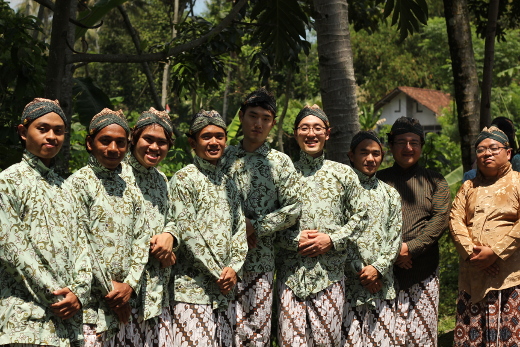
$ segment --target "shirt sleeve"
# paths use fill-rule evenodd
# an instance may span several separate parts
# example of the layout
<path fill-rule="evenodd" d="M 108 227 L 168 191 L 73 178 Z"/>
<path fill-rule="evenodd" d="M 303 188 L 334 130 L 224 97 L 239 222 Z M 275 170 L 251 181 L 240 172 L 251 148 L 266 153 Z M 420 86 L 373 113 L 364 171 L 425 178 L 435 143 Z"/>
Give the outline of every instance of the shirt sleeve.
<path fill-rule="evenodd" d="M 73 268 L 73 282 L 68 287 L 76 296 L 84 307 L 90 297 L 91 286 L 93 274 L 90 256 L 89 257 L 90 250 L 89 243 L 86 234 L 86 230 L 83 221 L 85 217 L 84 212 L 78 200 L 73 198 L 75 217 L 77 229 L 71 231 L 76 233 L 74 240 L 75 241 L 73 250 L 75 258 Z"/>
<path fill-rule="evenodd" d="M 39 251 L 37 245 L 33 245 L 27 231 L 29 227 L 27 224 L 20 220 L 19 205 L 16 198 L 0 191 L 0 261 L 4 270 L 9 273 L 15 276 L 16 280 L 24 284 L 24 285 L 36 302 L 48 305 L 56 302 L 56 298 L 51 292 L 63 288 L 45 266 L 46 261 Z"/>
<path fill-rule="evenodd" d="M 517 213 L 517 219 L 510 230 L 499 240 L 493 245 L 491 247 L 494 253 L 504 260 L 510 257 L 520 246 L 520 209 Z M 514 194 L 515 198 L 520 200 L 520 192 L 517 184 L 513 184 L 515 190 L 516 190 Z M 520 204 L 520 201 L 517 203 Z"/>
<path fill-rule="evenodd" d="M 347 223 L 329 234 L 335 250 L 340 251 L 347 249 L 349 246 L 351 241 L 355 240 L 362 231 L 366 228 L 368 220 L 365 216 L 368 210 L 366 205 L 368 202 L 363 188 L 361 187 L 356 174 L 351 169 L 343 179 L 346 188 L 347 194 L 345 194 L 343 203 L 344 209 L 345 219 Z"/>
<path fill-rule="evenodd" d="M 288 228 L 295 224 L 300 216 L 301 210 L 301 205 L 298 197 L 299 181 L 299 177 L 292 163 L 289 159 L 285 159 L 276 166 L 278 171 L 277 175 L 278 179 L 276 183 L 278 190 L 278 198 L 280 207 L 268 214 L 251 221 L 258 237 L 262 237 Z"/>
<path fill-rule="evenodd" d="M 171 222 L 175 224 L 176 235 L 175 236 L 180 244 L 194 254 L 197 261 L 193 266 L 200 269 L 204 272 L 208 272 L 213 276 L 218 279 L 224 266 L 216 262 L 210 250 L 201 234 L 198 229 L 198 223 L 205 223 L 205 221 L 201 220 L 197 214 L 194 202 L 195 198 L 193 194 L 205 194 L 203 189 L 198 191 L 195 187 L 196 183 L 192 184 L 190 179 L 185 176 L 179 176 L 175 175 L 170 182 L 171 186 L 171 197 L 172 201 L 171 216 Z M 200 199 L 205 199 L 205 197 L 200 197 Z M 209 252 L 205 252 L 204 250 L 209 250 Z"/>
<path fill-rule="evenodd" d="M 450 191 L 447 183 L 444 178 L 435 178 L 435 190 L 432 197 L 432 209 L 431 218 L 426 223 L 422 229 L 419 236 L 407 242 L 408 249 L 413 258 L 422 254 L 438 241 L 444 231 L 448 228 L 449 216 L 451 204 L 451 200 Z"/>
<path fill-rule="evenodd" d="M 139 294 L 140 290 L 141 276 L 143 275 L 144 269 L 148 261 L 149 253 L 150 227 L 145 209 L 145 205 L 144 202 L 139 200 L 136 203 L 138 207 L 138 216 L 134 226 L 134 232 L 132 244 L 132 262 L 128 274 L 123 282 L 127 284 L 133 289 L 136 294 Z M 136 193 L 135 196 L 139 196 Z"/>
<path fill-rule="evenodd" d="M 381 253 L 377 260 L 371 265 L 384 277 L 393 266 L 394 262 L 398 255 L 402 244 L 402 210 L 400 197 L 397 191 L 392 189 L 395 194 L 391 194 L 389 207 L 390 209 L 387 214 L 388 218 L 385 224 L 386 230 L 387 242 L 382 246 Z"/>
<path fill-rule="evenodd" d="M 231 179 L 228 184 L 232 185 L 234 189 L 229 189 L 234 192 L 234 197 L 232 200 L 234 204 L 232 208 L 233 228 L 232 234 L 231 255 L 231 261 L 227 266 L 231 267 L 238 275 L 241 274 L 241 270 L 246 258 L 248 250 L 245 219 L 242 209 L 241 202 L 236 185 L 235 187 Z"/>

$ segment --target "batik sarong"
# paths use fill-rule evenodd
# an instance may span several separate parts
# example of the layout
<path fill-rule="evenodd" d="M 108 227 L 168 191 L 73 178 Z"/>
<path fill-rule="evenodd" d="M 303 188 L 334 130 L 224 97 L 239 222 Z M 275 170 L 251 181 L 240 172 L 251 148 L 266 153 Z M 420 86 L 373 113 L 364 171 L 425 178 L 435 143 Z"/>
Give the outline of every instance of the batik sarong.
<path fill-rule="evenodd" d="M 460 290 L 457 302 L 456 325 L 454 335 L 454 346 L 462 346 L 466 347 L 479 346 L 493 347 L 520 346 L 520 285 L 501 290 L 494 290 L 487 293 L 483 300 L 477 303 L 472 303 L 470 295 Z"/>
<path fill-rule="evenodd" d="M 390 300 L 374 299 L 375 307 L 368 304 L 361 305 L 353 307 L 350 302 L 346 301 L 343 318 L 342 346 L 347 347 L 393 347 L 395 343 L 396 307 L 396 300 Z"/>
<path fill-rule="evenodd" d="M 278 329 L 278 346 L 297 347 L 318 346 L 322 347 L 339 346 L 341 339 L 341 329 L 345 295 L 344 292 L 344 281 L 334 283 L 325 289 L 302 300 L 295 296 L 293 291 L 284 283 L 278 283 L 278 294 L 280 299 Z"/>
<path fill-rule="evenodd" d="M 439 286 L 438 271 L 419 283 L 414 284 L 408 290 L 399 290 L 397 294 L 396 331 L 396 346 L 429 346 L 433 347 L 437 346 L 437 328 L 438 318 Z"/>
<path fill-rule="evenodd" d="M 236 299 L 234 303 L 236 310 L 236 319 L 235 342 L 236 346 L 270 346 L 273 290 L 273 272 L 256 273 L 252 272 L 243 272 L 242 281 L 237 282 L 236 293 Z"/>
<path fill-rule="evenodd" d="M 175 303 L 173 307 L 172 318 L 173 323 L 174 339 L 172 346 L 179 347 L 206 346 L 211 347 L 227 347 L 233 345 L 233 329 L 235 322 L 235 312 L 231 306 L 224 310 L 213 310 L 211 305 L 202 304 L 180 303 Z"/>

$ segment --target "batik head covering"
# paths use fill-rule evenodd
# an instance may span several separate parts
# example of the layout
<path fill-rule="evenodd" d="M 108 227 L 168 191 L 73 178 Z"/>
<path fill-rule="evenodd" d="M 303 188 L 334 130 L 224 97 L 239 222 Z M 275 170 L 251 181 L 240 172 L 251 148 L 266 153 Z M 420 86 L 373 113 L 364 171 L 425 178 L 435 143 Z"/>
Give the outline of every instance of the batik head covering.
<path fill-rule="evenodd" d="M 351 142 L 350 149 L 350 151 L 354 152 L 356 148 L 363 140 L 368 139 L 375 141 L 381 148 L 382 150 L 382 145 L 381 141 L 373 131 L 359 131 L 353 138 Z"/>
<path fill-rule="evenodd" d="M 67 124 L 67 120 L 65 115 L 58 101 L 59 100 L 53 100 L 42 98 L 36 98 L 26 105 L 22 114 L 21 120 L 21 124 L 25 125 L 34 120 L 49 113 L 53 112 L 57 114 L 61 117 L 65 124 Z"/>
<path fill-rule="evenodd" d="M 407 133 L 412 133 L 416 134 L 420 137 L 422 142 L 424 142 L 424 131 L 422 126 L 419 121 L 413 118 L 409 117 L 404 117 L 404 116 L 397 119 L 392 126 L 390 133 L 388 135 L 388 141 L 392 143 L 395 136 Z"/>
<path fill-rule="evenodd" d="M 276 117 L 277 108 L 275 99 L 272 93 L 268 92 L 265 88 L 261 88 L 247 95 L 240 108 L 240 110 L 244 112 L 247 107 L 253 107 L 260 106 L 272 112 Z"/>
<path fill-rule="evenodd" d="M 136 130 L 147 126 L 153 124 L 157 124 L 163 127 L 166 132 L 167 136 L 171 138 L 173 133 L 173 125 L 167 112 L 161 111 L 156 110 L 156 109 L 152 107 L 147 111 L 142 112 L 138 120 L 137 121 L 134 129 Z"/>
<path fill-rule="evenodd" d="M 294 125 L 294 129 L 296 129 L 302 120 L 306 117 L 312 115 L 317 117 L 322 120 L 327 128 L 331 126 L 330 125 L 328 118 L 324 112 L 318 105 L 314 104 L 313 106 L 306 105 L 298 114 L 295 120 Z"/>
<path fill-rule="evenodd" d="M 105 108 L 93 117 L 90 123 L 89 130 L 89 135 L 93 135 L 97 133 L 107 126 L 113 124 L 117 124 L 121 126 L 125 131 L 127 135 L 131 132 L 127 121 L 122 111 L 122 110 L 115 111 L 107 108 Z"/>
<path fill-rule="evenodd" d="M 507 147 L 509 147 L 509 141 L 507 136 L 503 131 L 498 128 L 494 126 L 488 127 L 490 128 L 484 127 L 484 128 L 478 136 L 476 141 L 475 143 L 475 147 L 476 147 L 484 140 L 488 138 L 495 140 Z"/>
<path fill-rule="evenodd" d="M 220 127 L 226 131 L 227 127 L 222 117 L 217 111 L 213 110 L 209 111 L 201 110 L 193 116 L 188 136 L 192 136 L 204 128 L 209 125 L 214 125 Z"/>

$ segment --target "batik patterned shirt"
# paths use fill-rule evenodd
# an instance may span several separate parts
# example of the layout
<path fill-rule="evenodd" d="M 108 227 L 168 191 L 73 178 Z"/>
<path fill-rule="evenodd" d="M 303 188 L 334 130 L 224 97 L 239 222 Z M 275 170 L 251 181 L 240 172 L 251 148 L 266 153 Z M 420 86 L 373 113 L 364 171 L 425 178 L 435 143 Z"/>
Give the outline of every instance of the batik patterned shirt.
<path fill-rule="evenodd" d="M 10 167 L 0 173 L 0 304 L 0 345 L 23 343 L 66 347 L 73 341 L 82 339 L 82 317 L 81 310 L 68 320 L 63 320 L 54 315 L 49 306 L 60 299 L 51 293 L 58 289 L 67 287 L 76 295 L 82 305 L 86 304 L 89 297 L 92 273 L 85 233 L 78 218 L 80 214 L 79 206 L 72 195 L 62 189 L 63 179 L 56 174 L 53 169 L 45 166 L 38 157 L 26 151 L 21 162 Z"/>
<path fill-rule="evenodd" d="M 148 222 L 151 227 L 149 237 L 152 239 L 154 230 L 161 230 L 165 226 L 167 213 L 169 205 L 168 182 L 166 176 L 155 167 L 146 168 L 130 153 L 125 161 L 131 166 L 137 187 L 141 193 L 147 215 L 152 217 Z M 140 284 L 142 301 L 143 316 L 145 320 L 151 318 L 159 316 L 162 311 L 162 307 L 169 307 L 169 298 L 168 285 L 171 271 L 171 267 L 161 268 L 161 264 L 157 259 L 150 255 Z"/>
<path fill-rule="evenodd" d="M 170 182 L 171 206 L 166 229 L 174 235 L 178 245 L 177 262 L 174 266 L 174 284 L 173 295 L 175 301 L 197 304 L 210 304 L 214 309 L 227 307 L 229 301 L 233 299 L 233 292 L 223 296 L 216 282 L 225 267 L 231 267 L 239 276 L 247 254 L 246 226 L 241 206 L 241 199 L 235 183 L 222 172 L 220 165 L 214 165 L 196 156 L 193 164 L 189 165 L 175 173 Z"/>
<path fill-rule="evenodd" d="M 269 272 L 274 271 L 274 240 L 276 232 L 282 232 L 296 223 L 300 215 L 301 207 L 298 198 L 298 176 L 290 159 L 287 155 L 270 148 L 269 144 L 266 142 L 255 151 L 250 153 L 243 149 L 242 144 L 227 147 L 224 158 L 224 171 L 236 182 L 244 203 L 243 208 L 245 217 L 250 219 L 257 235 L 257 247 L 249 250 L 244 268 L 247 272 Z"/>
<path fill-rule="evenodd" d="M 401 201 L 399 193 L 394 189 L 374 176 L 370 177 L 355 169 L 354 169 L 364 190 L 365 199 L 369 202 L 366 217 L 368 221 L 365 228 L 361 233 L 353 246 L 349 248 L 349 253 L 345 269 L 345 274 L 348 280 L 346 284 L 346 298 L 355 306 L 366 304 L 375 306 L 374 299 L 394 299 L 396 295 L 394 284 L 393 265 L 402 245 L 401 233 L 402 223 Z M 383 285 L 381 290 L 376 293 L 372 294 L 360 284 L 357 273 L 363 268 L 371 264 L 380 274 Z"/>
<path fill-rule="evenodd" d="M 356 238 L 364 226 L 365 204 L 357 176 L 349 166 L 324 159 L 324 155 L 314 158 L 302 151 L 299 160 L 294 164 L 299 176 L 299 198 L 301 202 L 302 212 L 298 228 L 292 228 L 277 236 L 277 243 L 280 248 L 277 261 L 277 278 L 282 281 L 301 299 L 305 299 L 311 294 L 318 293 L 344 277 L 344 265 L 346 258 L 349 241 Z M 302 230 L 315 230 L 328 234 L 332 242 L 333 246 L 329 251 L 316 257 L 301 256 L 298 252 L 298 246 Z"/>
<path fill-rule="evenodd" d="M 108 306 L 104 297 L 113 289 L 111 280 L 128 284 L 134 291 L 130 304 L 134 307 L 139 307 L 141 303 L 138 297 L 140 289 L 141 277 L 148 261 L 150 236 L 153 225 L 148 224 L 153 218 L 153 214 L 145 209 L 141 193 L 136 185 L 131 167 L 124 162 L 115 170 L 110 170 L 101 165 L 95 157 L 91 155 L 87 166 L 83 167 L 68 178 L 66 182 L 67 188 L 73 192 L 80 201 L 86 217 L 85 221 L 89 242 L 92 249 L 92 259 L 95 282 L 92 289 L 92 301 L 88 307 L 84 307 L 85 323 L 97 325 L 96 332 L 108 331 L 109 336 L 119 328 L 116 315 Z"/>

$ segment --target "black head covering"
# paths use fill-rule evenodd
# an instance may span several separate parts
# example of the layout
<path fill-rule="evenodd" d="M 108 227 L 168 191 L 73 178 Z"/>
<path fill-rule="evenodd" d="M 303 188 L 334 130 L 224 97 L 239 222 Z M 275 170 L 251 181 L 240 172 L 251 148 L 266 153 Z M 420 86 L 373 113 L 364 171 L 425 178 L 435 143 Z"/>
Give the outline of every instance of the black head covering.
<path fill-rule="evenodd" d="M 361 131 L 354 135 L 354 136 L 351 142 L 350 149 L 350 151 L 354 152 L 356 148 L 363 140 L 368 139 L 372 140 L 378 143 L 378 144 L 382 149 L 382 145 L 381 141 L 373 131 Z"/>
<path fill-rule="evenodd" d="M 313 106 L 306 105 L 298 114 L 295 120 L 294 125 L 294 129 L 296 129 L 301 121 L 306 117 L 312 115 L 317 117 L 322 120 L 327 128 L 330 127 L 329 121 L 328 118 L 324 112 L 318 105 L 314 104 Z"/>
<path fill-rule="evenodd" d="M 241 111 L 245 111 L 246 108 L 250 106 L 254 107 L 256 106 L 260 106 L 272 112 L 276 117 L 277 108 L 275 99 L 272 93 L 271 93 L 264 88 L 261 88 L 247 95 L 240 108 Z"/>
<path fill-rule="evenodd" d="M 420 137 L 422 142 L 424 142 L 424 131 L 422 126 L 419 121 L 413 118 L 409 117 L 404 117 L 404 116 L 397 119 L 392 126 L 390 133 L 388 135 L 388 141 L 392 143 L 395 136 L 407 133 L 412 133 L 416 134 Z"/>

